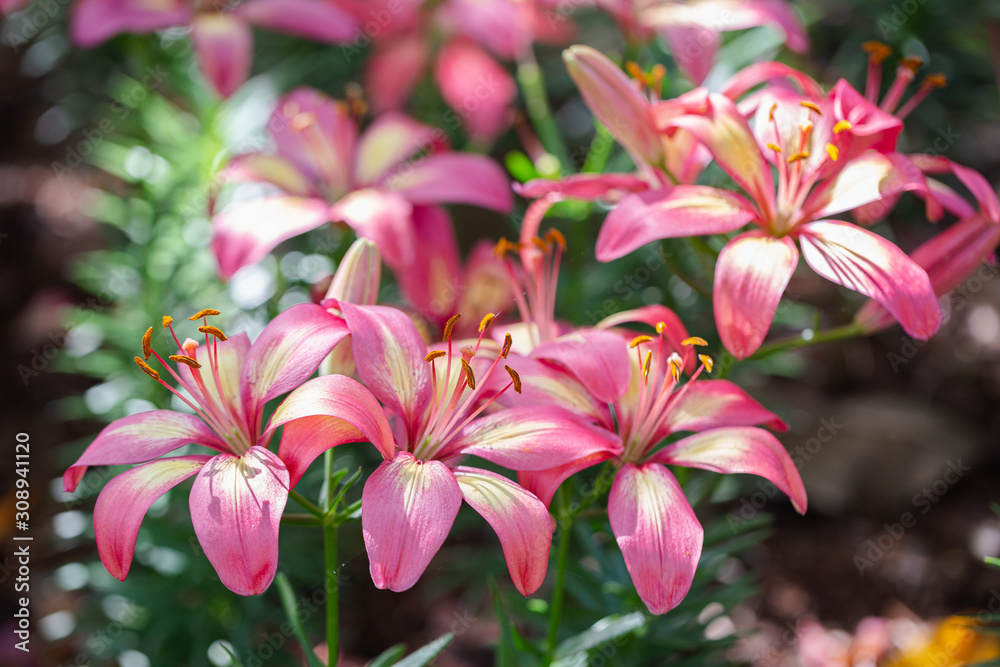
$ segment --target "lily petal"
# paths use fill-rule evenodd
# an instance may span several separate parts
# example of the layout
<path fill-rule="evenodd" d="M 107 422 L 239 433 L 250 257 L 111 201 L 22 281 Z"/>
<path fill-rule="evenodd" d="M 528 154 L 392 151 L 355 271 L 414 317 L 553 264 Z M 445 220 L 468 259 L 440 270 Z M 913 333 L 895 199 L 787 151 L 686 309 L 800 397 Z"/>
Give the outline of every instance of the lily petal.
<path fill-rule="evenodd" d="M 511 125 L 514 113 L 513 104 L 518 94 L 517 86 L 512 76 L 483 49 L 473 42 L 465 39 L 455 39 L 448 42 L 438 54 L 434 71 L 435 80 L 445 102 L 454 110 L 471 136 L 490 140 L 503 132 Z"/>
<path fill-rule="evenodd" d="M 458 245 L 451 220 L 447 212 L 439 207 L 418 206 L 414 208 L 413 220 L 416 240 L 415 253 L 417 258 L 407 266 L 394 271 L 401 290 L 411 304 L 427 319 L 440 325 L 450 316 L 456 312 L 456 304 L 463 282 Z"/>
<path fill-rule="evenodd" d="M 259 199 L 227 208 L 213 218 L 214 229 L 213 246 L 219 266 L 220 275 L 226 280 L 242 267 L 255 264 L 261 260 L 281 242 L 321 226 L 331 220 L 327 203 L 318 198 L 278 197 Z"/>
<path fill-rule="evenodd" d="M 506 213 L 512 209 L 513 203 L 509 180 L 500 166 L 492 159 L 483 155 L 453 152 L 444 152 L 427 156 L 401 170 L 396 170 L 385 177 L 384 184 L 413 203 L 427 205 L 450 203 L 471 205 Z"/>
<path fill-rule="evenodd" d="M 843 221 L 825 220 L 803 225 L 799 236 L 805 260 L 817 273 L 831 281 L 859 292 L 882 303 L 912 337 L 925 340 L 937 331 L 941 323 L 941 310 L 926 272 L 894 245 L 873 233 Z"/>
<path fill-rule="evenodd" d="M 792 240 L 787 237 L 776 239 L 761 231 L 752 231 L 737 237 L 725 246 L 719 255 L 716 267 L 714 289 L 714 310 L 717 327 L 724 346 L 738 358 L 744 359 L 757 350 L 766 336 L 783 293 L 798 263 L 798 253 Z"/>
<path fill-rule="evenodd" d="M 575 473 L 607 461 L 617 455 L 611 451 L 600 451 L 554 468 L 541 471 L 518 471 L 518 481 L 521 486 L 535 495 L 547 508 L 551 503 L 552 499 L 561 484 Z"/>
<path fill-rule="evenodd" d="M 631 377 L 631 366 L 625 341 L 616 333 L 598 330 L 580 330 L 562 336 L 551 342 L 541 344 L 534 349 L 532 356 L 558 363 L 577 377 L 593 396 L 603 403 L 613 403 L 627 390 Z"/>
<path fill-rule="evenodd" d="M 639 595 L 651 613 L 662 614 L 677 606 L 690 589 L 703 546 L 704 532 L 676 479 L 664 466 L 654 463 L 637 466 L 628 462 L 618 473 L 610 491 L 608 509 L 610 524 L 625 560 L 626 566 Z"/>
<path fill-rule="evenodd" d="M 200 13 L 193 19 L 191 41 L 197 55 L 201 70 L 220 96 L 224 98 L 229 96 L 239 88 L 249 75 L 252 58 L 253 41 L 251 28 L 246 22 L 234 16 L 221 13 Z"/>
<path fill-rule="evenodd" d="M 279 427 L 284 426 L 278 454 L 288 470 L 291 488 L 296 485 L 308 467 L 321 453 L 339 444 L 364 441 L 371 442 L 387 461 L 395 456 L 395 446 L 392 430 L 381 406 L 373 394 L 357 381 L 343 375 L 328 375 L 308 381 L 289 395 L 274 412 L 265 431 L 265 437 Z"/>
<path fill-rule="evenodd" d="M 252 0 L 238 7 L 234 12 L 240 17 L 260 26 L 279 32 L 295 35 L 322 42 L 335 43 L 347 42 L 353 39 L 358 23 L 354 17 L 333 3 L 320 0 Z"/>
<path fill-rule="evenodd" d="M 615 202 L 627 194 L 647 191 L 650 185 L 638 175 L 623 173 L 597 174 L 588 173 L 579 173 L 556 180 L 537 178 L 522 184 L 514 183 L 513 188 L 516 193 L 526 198 L 534 199 L 552 195 L 558 195 L 568 198 L 590 201 L 601 200 Z"/>
<path fill-rule="evenodd" d="M 348 224 L 359 236 L 370 239 L 375 242 L 387 265 L 394 269 L 406 266 L 414 261 L 414 247 L 416 243 L 412 219 L 413 205 L 403 197 L 395 193 L 369 188 L 352 192 L 337 202 L 330 210 L 330 218 Z"/>
<path fill-rule="evenodd" d="M 206 555 L 227 588 L 240 595 L 258 595 L 268 588 L 275 575 L 278 556 L 278 533 L 281 516 L 287 500 L 289 485 L 288 471 L 276 455 L 259 446 L 252 446 L 241 457 L 222 453 L 208 461 L 196 477 L 190 496 L 190 507 L 195 533 Z"/>
<path fill-rule="evenodd" d="M 691 431 L 698 432 L 721 427 L 736 426 L 748 426 L 762 424 L 780 431 L 787 431 L 787 424 L 775 414 L 765 408 L 735 384 L 727 380 L 700 380 L 693 383 L 673 398 L 667 408 L 669 416 L 665 424 L 668 433 L 683 431 Z"/>
<path fill-rule="evenodd" d="M 681 185 L 672 188 L 625 196 L 616 208 L 609 213 L 598 236 L 596 254 L 598 261 L 607 262 L 619 258 L 655 240 L 733 232 L 758 217 L 751 203 L 738 194 L 706 186 Z"/>
<path fill-rule="evenodd" d="M 358 147 L 355 169 L 355 177 L 358 183 L 365 186 L 375 184 L 379 178 L 410 157 L 441 147 L 446 139 L 443 131 L 421 123 L 401 113 L 389 112 L 377 118 L 362 135 Z"/>
<path fill-rule="evenodd" d="M 464 500 L 489 523 L 499 537 L 510 574 L 515 586 L 522 595 L 528 596 L 535 592 L 544 581 L 552 539 L 553 521 L 545 506 L 538 498 L 510 480 L 495 473 L 475 468 L 461 466 L 453 470 Z"/>
<path fill-rule="evenodd" d="M 117 0 L 81 0 L 72 6 L 71 32 L 74 44 L 86 48 L 95 46 L 115 35 L 123 32 L 136 33 L 146 33 L 171 27 L 186 25 L 191 21 L 192 12 L 183 0 L 167 0 L 163 2 L 150 1 L 142 2 L 121 2 Z"/>
<path fill-rule="evenodd" d="M 204 422 L 196 416 L 167 410 L 153 410 L 118 419 L 104 428 L 78 459 L 64 474 L 64 487 L 67 492 L 73 492 L 86 472 L 87 466 L 144 463 L 191 443 L 200 444 L 225 452 L 229 449 Z"/>
<path fill-rule="evenodd" d="M 362 529 L 373 581 L 377 588 L 404 591 L 415 584 L 445 540 L 454 522 L 462 502 L 462 493 L 453 473 L 440 461 L 419 461 L 407 452 L 400 452 L 393 461 L 384 461 L 366 481 L 362 495 Z"/>
<path fill-rule="evenodd" d="M 791 457 L 774 435 L 760 428 L 748 427 L 727 427 L 714 429 L 687 437 L 666 447 L 655 455 L 652 460 L 662 463 L 708 470 L 726 474 L 745 473 L 761 476 L 773 483 L 791 499 L 796 511 L 803 515 L 807 507 L 807 497 L 801 478 Z"/>
<path fill-rule="evenodd" d="M 365 89 L 375 112 L 379 113 L 404 107 L 428 67 L 429 47 L 427 40 L 419 35 L 411 35 L 377 42 L 366 61 L 364 71 Z"/>
<path fill-rule="evenodd" d="M 102 562 L 109 573 L 120 581 L 124 581 L 129 571 L 139 530 L 144 516 L 154 502 L 168 490 L 197 473 L 213 457 L 207 456 L 185 456 L 158 460 L 121 473 L 108 482 L 97 499 L 94 510 L 94 524 L 97 547 Z"/>
<path fill-rule="evenodd" d="M 385 306 L 358 306 L 341 302 L 341 308 L 350 331 L 359 376 L 367 388 L 386 406 L 404 419 L 409 427 L 413 428 L 422 416 L 431 398 L 431 389 L 429 365 L 424 359 L 426 347 L 413 323 L 403 311 Z"/>

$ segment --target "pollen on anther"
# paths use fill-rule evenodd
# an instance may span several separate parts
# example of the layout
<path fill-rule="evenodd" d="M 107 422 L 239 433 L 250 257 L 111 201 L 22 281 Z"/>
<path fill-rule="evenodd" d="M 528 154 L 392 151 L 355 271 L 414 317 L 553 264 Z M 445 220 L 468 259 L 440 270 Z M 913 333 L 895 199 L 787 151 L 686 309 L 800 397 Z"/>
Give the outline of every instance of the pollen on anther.
<path fill-rule="evenodd" d="M 220 315 L 221 314 L 219 310 L 208 308 L 199 311 L 193 315 L 189 317 L 189 321 L 196 321 L 205 317 L 212 316 Z"/>
<path fill-rule="evenodd" d="M 632 339 L 629 345 L 630 349 L 632 349 L 643 343 L 653 340 L 652 336 L 646 335 L 639 335 Z"/>
<path fill-rule="evenodd" d="M 449 318 L 444 327 L 442 340 L 447 341 L 451 339 L 453 331 L 455 325 L 461 317 L 461 313 L 458 313 L 453 316 Z"/>
<path fill-rule="evenodd" d="M 173 318 L 165 314 L 162 318 L 162 325 L 164 329 L 169 328 L 172 324 Z"/>
<path fill-rule="evenodd" d="M 778 153 L 782 153 L 782 151 L 781 147 L 773 143 L 768 143 L 766 144 L 767 148 L 768 148 Z"/>
<path fill-rule="evenodd" d="M 505 336 L 504 341 L 501 352 L 501 356 L 504 358 L 507 358 L 511 349 L 512 345 L 512 338 L 510 334 L 506 332 Z"/>
<path fill-rule="evenodd" d="M 804 107 L 813 111 L 819 115 L 822 115 L 822 110 L 818 105 L 813 102 L 805 100 L 800 100 L 799 104 Z"/>
<path fill-rule="evenodd" d="M 492 313 L 488 313 L 482 318 L 477 332 L 481 333 L 487 328 L 494 318 L 496 316 Z"/>
<path fill-rule="evenodd" d="M 425 361 L 430 362 L 438 358 L 444 357 L 447 353 L 443 351 L 439 350 L 435 350 L 427 353 L 425 357 Z"/>
<path fill-rule="evenodd" d="M 648 377 L 651 367 L 652 352 L 647 352 L 643 362 L 642 371 L 642 376 L 644 379 Z"/>
<path fill-rule="evenodd" d="M 531 241 L 540 251 L 544 252 L 548 252 L 550 248 L 548 243 L 543 239 L 539 237 L 532 237 Z"/>
<path fill-rule="evenodd" d="M 522 390 L 522 385 L 521 380 L 517 372 L 509 366 L 505 365 L 504 367 L 510 376 L 513 383 L 513 387 L 516 393 L 520 394 Z"/>
<path fill-rule="evenodd" d="M 226 335 L 217 327 L 210 325 L 205 325 L 198 328 L 199 332 L 209 334 L 222 341 L 226 341 L 227 339 Z"/>
<path fill-rule="evenodd" d="M 655 329 L 657 334 L 661 334 L 665 331 L 666 327 L 666 323 L 662 321 L 658 321 L 655 327 Z"/>
<path fill-rule="evenodd" d="M 671 375 L 675 383 L 679 383 L 681 376 L 681 370 L 683 366 L 683 362 L 680 356 L 676 353 L 672 353 L 668 359 L 668 364 L 670 368 Z"/>
<path fill-rule="evenodd" d="M 825 143 L 825 149 L 829 156 L 833 161 L 837 161 L 839 156 L 839 152 L 838 148 L 831 143 Z"/>
<path fill-rule="evenodd" d="M 707 355 L 701 354 L 700 353 L 699 357 L 707 372 L 711 373 L 713 368 L 714 363 L 712 358 Z"/>
<path fill-rule="evenodd" d="M 153 330 L 152 327 L 149 327 L 142 337 L 142 348 L 145 360 L 148 360 L 152 353 L 151 342 L 152 334 Z"/>
<path fill-rule="evenodd" d="M 148 364 L 139 357 L 135 355 L 134 360 L 138 367 L 146 374 L 150 377 L 159 382 L 160 378 L 159 373 L 155 370 L 151 368 Z"/>
<path fill-rule="evenodd" d="M 868 53 L 875 62 L 877 64 L 883 62 L 892 52 L 891 48 L 880 42 L 872 40 L 864 42 L 861 48 Z"/>
<path fill-rule="evenodd" d="M 915 56 L 908 56 L 902 59 L 899 64 L 900 66 L 909 70 L 914 73 L 923 66 L 924 62 L 922 58 Z"/>
<path fill-rule="evenodd" d="M 546 231 L 545 239 L 551 243 L 559 246 L 561 250 L 565 252 L 567 248 L 567 243 L 565 237 L 558 229 L 551 228 Z"/>
<path fill-rule="evenodd" d="M 947 77 L 942 73 L 937 73 L 926 76 L 921 84 L 929 87 L 942 88 L 947 87 Z"/>
<path fill-rule="evenodd" d="M 833 134 L 838 134 L 843 131 L 851 129 L 852 125 L 849 121 L 845 120 L 840 120 L 834 125 L 833 130 Z"/>
<path fill-rule="evenodd" d="M 769 121 L 773 121 L 774 119 L 774 115 L 777 108 L 777 103 L 773 103 L 771 108 L 769 112 Z"/>
<path fill-rule="evenodd" d="M 170 355 L 169 359 L 176 362 L 184 364 L 194 369 L 202 368 L 202 365 L 193 358 L 189 356 L 183 355 Z"/>
<path fill-rule="evenodd" d="M 468 362 L 463 359 L 462 358 L 461 362 L 466 378 L 466 383 L 470 389 L 475 390 L 476 388 L 476 380 L 472 369 Z"/>
<path fill-rule="evenodd" d="M 810 152 L 806 151 L 801 151 L 794 154 L 788 158 L 788 163 L 791 164 L 796 162 L 800 160 L 806 159 L 810 156 Z"/>
<path fill-rule="evenodd" d="M 704 339 L 696 336 L 692 336 L 681 342 L 682 346 L 707 346 L 708 342 Z"/>

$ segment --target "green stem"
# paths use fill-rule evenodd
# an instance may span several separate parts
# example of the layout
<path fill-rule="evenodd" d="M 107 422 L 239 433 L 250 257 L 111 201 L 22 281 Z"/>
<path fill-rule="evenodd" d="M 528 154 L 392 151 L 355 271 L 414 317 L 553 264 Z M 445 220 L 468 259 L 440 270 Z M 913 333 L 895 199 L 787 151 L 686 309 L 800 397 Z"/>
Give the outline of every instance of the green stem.
<path fill-rule="evenodd" d="M 570 536 L 573 520 L 572 516 L 566 510 L 566 490 L 560 488 L 559 515 L 563 518 L 559 521 L 560 533 L 558 545 L 556 576 L 549 613 L 549 623 L 546 646 L 546 664 L 551 664 L 554 657 L 563 604 L 566 571 L 568 563 Z"/>
<path fill-rule="evenodd" d="M 552 114 L 548 101 L 543 75 L 532 50 L 528 49 L 526 54 L 520 59 L 517 69 L 517 79 L 525 99 L 526 111 L 544 148 L 560 162 L 560 172 L 566 172 L 574 167 L 569 154 Z"/>
<path fill-rule="evenodd" d="M 800 335 L 776 341 L 760 347 L 749 359 L 760 359 L 782 351 L 804 347 L 826 342 L 841 340 L 864 334 L 859 324 L 852 323 L 824 331 L 817 332 L 807 339 Z"/>
<path fill-rule="evenodd" d="M 590 146 L 581 171 L 588 173 L 597 173 L 602 172 L 610 154 L 614 142 L 614 138 L 604 125 L 599 122 L 595 121 L 596 132 Z"/>
<path fill-rule="evenodd" d="M 328 654 L 328 665 L 332 667 L 337 664 L 339 657 L 339 573 L 338 540 L 338 524 L 327 516 L 327 521 L 323 524 L 326 598 L 326 627 Z M 329 515 L 333 507 L 333 451 L 329 448 L 324 455 L 324 488 L 320 500 L 324 515 Z"/>
<path fill-rule="evenodd" d="M 281 523 L 290 525 L 313 526 L 318 526 L 322 523 L 321 519 L 311 514 L 305 514 L 287 513 L 281 516 Z"/>
<path fill-rule="evenodd" d="M 323 663 L 316 657 L 315 652 L 305 632 L 297 607 L 293 590 L 289 581 L 284 573 L 278 573 L 275 580 L 284 611 L 294 634 L 304 653 L 309 667 L 323 667 Z"/>
<path fill-rule="evenodd" d="M 320 519 L 324 518 L 325 513 L 318 507 L 309 501 L 298 492 L 294 490 L 290 490 L 288 496 L 292 498 L 311 514 Z"/>

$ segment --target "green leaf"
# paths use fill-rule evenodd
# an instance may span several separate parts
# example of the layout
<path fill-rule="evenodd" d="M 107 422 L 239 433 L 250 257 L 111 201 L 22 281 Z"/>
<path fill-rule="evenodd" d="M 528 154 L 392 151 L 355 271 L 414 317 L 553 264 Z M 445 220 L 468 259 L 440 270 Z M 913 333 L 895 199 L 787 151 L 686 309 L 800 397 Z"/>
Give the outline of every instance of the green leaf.
<path fill-rule="evenodd" d="M 985 563 L 986 563 L 995 567 L 1000 567 L 1000 558 L 986 556 L 984 559 Z"/>
<path fill-rule="evenodd" d="M 450 633 L 445 634 L 422 647 L 404 659 L 396 663 L 396 667 L 422 667 L 428 664 L 450 644 L 455 638 L 454 634 Z"/>
<path fill-rule="evenodd" d="M 396 664 L 401 657 L 405 654 L 406 648 L 405 644 L 400 643 L 391 647 L 382 653 L 370 662 L 368 667 L 390 667 Z"/>
<path fill-rule="evenodd" d="M 576 656 L 604 643 L 630 633 L 644 626 L 646 622 L 643 612 L 634 612 L 624 616 L 608 616 L 596 622 L 587 630 L 562 642 L 556 649 L 556 657 L 560 659 L 558 664 L 572 664 L 569 662 L 563 663 L 562 659 Z"/>
<path fill-rule="evenodd" d="M 226 652 L 229 656 L 231 661 L 231 667 L 244 667 L 237 657 L 225 644 L 221 644 L 222 647 Z"/>
<path fill-rule="evenodd" d="M 294 593 L 291 585 L 284 573 L 278 573 L 275 580 L 278 588 L 283 608 L 294 633 L 305 655 L 309 667 L 325 667 L 321 661 L 317 658 L 311 644 L 308 639 L 298 613 Z"/>
<path fill-rule="evenodd" d="M 495 664 L 499 667 L 517 667 L 514 658 L 516 651 L 511 630 L 513 625 L 503 606 L 500 594 L 495 578 L 491 576 L 489 580 L 489 589 L 492 597 L 494 612 L 501 629 L 501 636 L 496 648 Z"/>

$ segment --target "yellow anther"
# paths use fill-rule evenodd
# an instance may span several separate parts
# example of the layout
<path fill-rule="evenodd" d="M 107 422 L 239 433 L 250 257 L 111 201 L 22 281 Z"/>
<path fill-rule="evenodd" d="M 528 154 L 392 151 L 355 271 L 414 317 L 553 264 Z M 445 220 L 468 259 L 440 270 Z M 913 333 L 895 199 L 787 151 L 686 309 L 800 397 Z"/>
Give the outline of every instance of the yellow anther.
<path fill-rule="evenodd" d="M 196 321 L 200 319 L 204 318 L 208 316 L 215 316 L 220 314 L 219 310 L 207 308 L 199 311 L 187 319 L 191 321 Z"/>
<path fill-rule="evenodd" d="M 675 383 L 679 382 L 681 378 L 681 372 L 683 365 L 681 358 L 675 353 L 668 358 L 668 364 L 670 368 L 671 375 Z"/>
<path fill-rule="evenodd" d="M 684 346 L 707 346 L 708 342 L 704 339 L 700 337 L 694 336 L 686 339 L 680 343 Z"/>
<path fill-rule="evenodd" d="M 845 120 L 840 120 L 834 125 L 833 130 L 833 134 L 838 134 L 843 131 L 851 129 L 852 125 L 849 121 Z"/>
<path fill-rule="evenodd" d="M 162 325 L 164 329 L 168 328 L 172 325 L 173 319 L 172 317 L 165 315 L 162 318 Z"/>
<path fill-rule="evenodd" d="M 922 83 L 923 86 L 938 88 L 942 88 L 947 86 L 947 77 L 942 73 L 935 73 L 925 77 Z"/>
<path fill-rule="evenodd" d="M 487 313 L 482 319 L 478 329 L 478 333 L 482 333 L 486 328 L 491 323 L 495 316 L 493 313 Z"/>
<path fill-rule="evenodd" d="M 543 252 L 548 252 L 550 248 L 549 244 L 543 239 L 538 237 L 534 237 L 530 240 L 537 248 Z"/>
<path fill-rule="evenodd" d="M 653 340 L 652 336 L 646 335 L 639 335 L 632 340 L 629 345 L 630 349 L 634 348 L 643 343 Z"/>
<path fill-rule="evenodd" d="M 506 332 L 505 336 L 504 341 L 501 352 L 501 356 L 504 358 L 507 358 L 511 349 L 512 345 L 512 338 L 510 334 Z"/>
<path fill-rule="evenodd" d="M 806 151 L 801 151 L 794 154 L 788 158 L 788 163 L 791 164 L 800 160 L 806 159 L 810 156 L 810 152 Z"/>
<path fill-rule="evenodd" d="M 146 362 L 139 357 L 135 355 L 134 360 L 135 362 L 142 371 L 150 377 L 157 381 L 160 381 L 160 377 L 158 372 L 150 367 Z"/>
<path fill-rule="evenodd" d="M 203 333 L 212 335 L 219 340 L 226 341 L 227 339 L 226 335 L 217 327 L 209 325 L 201 326 L 198 330 Z"/>
<path fill-rule="evenodd" d="M 142 348 L 145 360 L 146 359 L 147 361 L 152 353 L 151 343 L 152 333 L 153 330 L 152 327 L 149 327 L 142 337 Z"/>
<path fill-rule="evenodd" d="M 899 62 L 900 67 L 908 69 L 910 72 L 914 73 L 922 67 L 924 63 L 923 59 L 918 56 L 907 56 Z"/>
<path fill-rule="evenodd" d="M 642 368 L 642 376 L 644 379 L 648 377 L 650 371 L 652 354 L 651 352 L 647 352 L 646 356 L 645 356 Z"/>
<path fill-rule="evenodd" d="M 773 143 L 768 143 L 766 144 L 767 148 L 768 148 L 778 153 L 782 153 L 782 151 L 781 147 Z"/>
<path fill-rule="evenodd" d="M 192 357 L 184 355 L 170 355 L 169 359 L 176 362 L 184 364 L 192 368 L 197 369 L 202 367 L 202 365 Z"/>
<path fill-rule="evenodd" d="M 656 324 L 655 329 L 657 334 L 661 334 L 665 331 L 666 327 L 666 323 L 662 321 L 660 321 Z"/>
<path fill-rule="evenodd" d="M 712 358 L 707 355 L 701 354 L 700 353 L 699 357 L 707 372 L 711 374 L 713 367 L 713 362 Z"/>
<path fill-rule="evenodd" d="M 516 371 L 509 366 L 505 365 L 505 369 L 510 376 L 513 383 L 513 387 L 516 393 L 520 394 L 522 390 L 522 385 L 521 380 L 519 376 Z"/>
<path fill-rule="evenodd" d="M 831 143 L 825 143 L 825 149 L 829 156 L 833 161 L 837 161 L 839 157 L 839 152 L 838 148 Z"/>
<path fill-rule="evenodd" d="M 461 313 L 458 313 L 448 319 L 444 327 L 442 340 L 447 341 L 451 339 L 453 331 L 455 325 L 461 317 Z"/>
<path fill-rule="evenodd" d="M 466 378 L 466 383 L 470 389 L 475 390 L 476 388 L 476 381 L 471 367 L 466 360 L 462 359 L 461 362 Z"/>
<path fill-rule="evenodd" d="M 822 111 L 820 107 L 816 104 L 810 101 L 804 100 L 800 100 L 799 104 L 804 107 L 813 111 L 819 115 L 822 115 Z"/>
<path fill-rule="evenodd" d="M 882 62 L 892 53 L 892 49 L 888 46 L 880 42 L 872 40 L 873 41 L 866 41 L 861 48 L 869 54 L 871 59 L 877 64 Z"/>
<path fill-rule="evenodd" d="M 773 121 L 774 119 L 774 115 L 777 108 L 777 103 L 773 103 L 771 108 L 769 112 L 769 121 Z"/>
<path fill-rule="evenodd" d="M 627 61 L 625 64 L 625 69 L 629 76 L 634 79 L 641 81 L 643 77 L 643 73 L 639 65 L 634 61 Z"/>
<path fill-rule="evenodd" d="M 426 353 L 428 354 L 425 356 L 425 361 L 430 362 L 438 358 L 446 356 L 446 352 L 440 350 L 437 350 Z"/>
<path fill-rule="evenodd" d="M 567 247 L 567 243 L 565 237 L 558 229 L 551 228 L 546 231 L 545 238 L 546 240 L 554 245 L 558 245 L 562 251 L 566 251 Z"/>
<path fill-rule="evenodd" d="M 501 237 L 494 247 L 494 254 L 501 260 L 503 260 L 508 252 L 518 251 L 522 248 L 519 243 L 515 243 L 508 241 L 505 237 Z"/>

